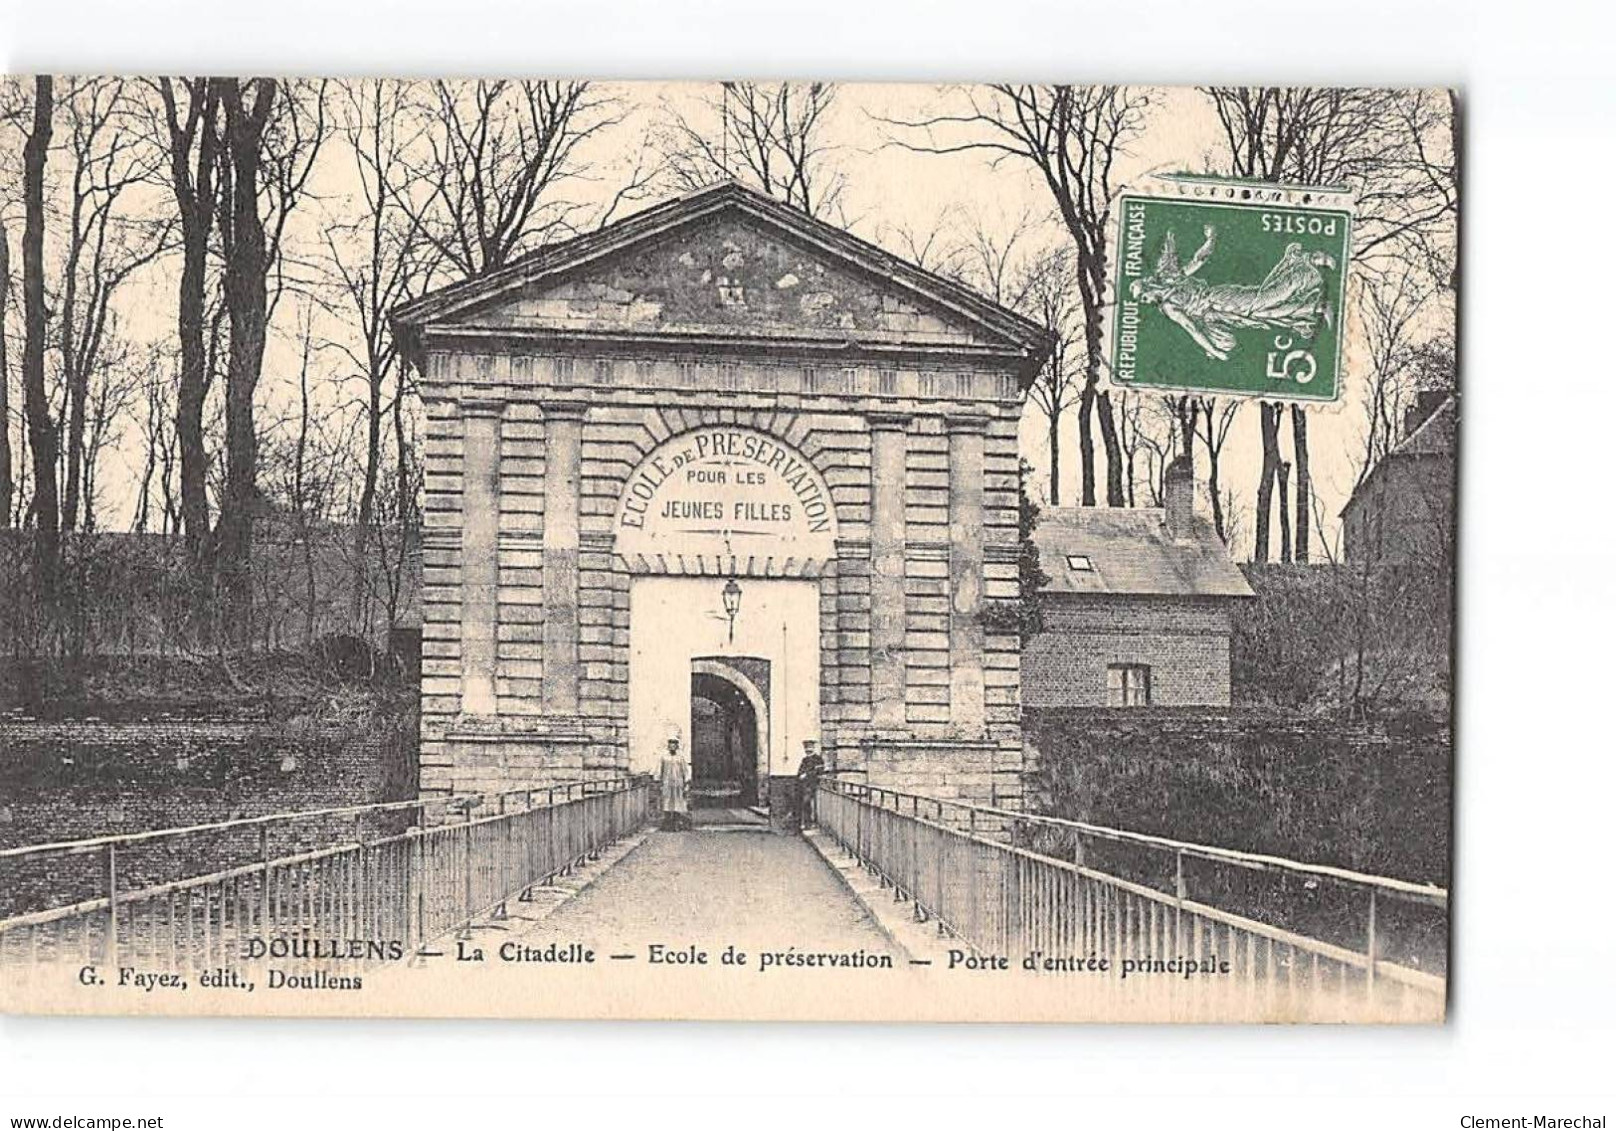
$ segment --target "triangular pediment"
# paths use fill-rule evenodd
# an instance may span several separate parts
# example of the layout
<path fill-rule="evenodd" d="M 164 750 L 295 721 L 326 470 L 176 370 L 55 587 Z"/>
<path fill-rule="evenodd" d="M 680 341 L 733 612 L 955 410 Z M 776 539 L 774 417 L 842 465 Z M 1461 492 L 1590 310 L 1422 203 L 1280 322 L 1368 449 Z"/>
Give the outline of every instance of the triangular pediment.
<path fill-rule="evenodd" d="M 536 253 L 495 274 L 433 293 L 399 311 L 394 321 L 407 330 L 515 332 L 721 338 L 763 341 L 819 340 L 946 349 L 951 346 L 1009 352 L 1025 358 L 1042 351 L 1042 329 L 957 284 L 914 267 L 849 234 L 739 186 L 724 184 L 654 208 L 590 235 Z"/>
<path fill-rule="evenodd" d="M 837 337 L 871 334 L 910 337 L 937 342 L 977 343 L 981 330 L 839 261 L 821 250 L 790 239 L 752 217 L 730 213 L 707 217 L 651 240 L 629 246 L 560 278 L 526 286 L 470 315 L 478 324 L 493 327 L 658 332 L 677 334 L 748 334 Z"/>

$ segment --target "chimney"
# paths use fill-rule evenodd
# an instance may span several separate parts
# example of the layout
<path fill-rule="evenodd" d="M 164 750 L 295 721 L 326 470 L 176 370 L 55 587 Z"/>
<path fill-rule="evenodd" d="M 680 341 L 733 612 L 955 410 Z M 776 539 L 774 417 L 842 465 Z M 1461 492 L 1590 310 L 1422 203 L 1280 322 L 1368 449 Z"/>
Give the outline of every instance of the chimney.
<path fill-rule="evenodd" d="M 1450 395 L 1446 389 L 1418 390 L 1412 404 L 1405 410 L 1403 424 L 1403 438 L 1410 436 L 1438 410 Z"/>
<path fill-rule="evenodd" d="M 1187 541 L 1194 537 L 1193 523 L 1194 507 L 1193 501 L 1194 487 L 1193 463 L 1189 457 L 1179 456 L 1167 466 L 1164 476 L 1164 498 L 1165 524 L 1169 537 L 1175 541 Z"/>

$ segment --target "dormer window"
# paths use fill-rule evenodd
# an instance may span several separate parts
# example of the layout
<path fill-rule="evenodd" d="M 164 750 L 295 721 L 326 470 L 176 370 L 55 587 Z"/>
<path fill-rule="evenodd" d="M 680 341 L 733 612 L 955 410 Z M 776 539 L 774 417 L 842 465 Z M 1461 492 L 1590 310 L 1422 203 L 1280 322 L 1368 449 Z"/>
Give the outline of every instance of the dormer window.
<path fill-rule="evenodd" d="M 1082 554 L 1067 554 L 1066 560 L 1069 570 L 1076 572 L 1092 572 L 1094 567 L 1089 556 Z"/>

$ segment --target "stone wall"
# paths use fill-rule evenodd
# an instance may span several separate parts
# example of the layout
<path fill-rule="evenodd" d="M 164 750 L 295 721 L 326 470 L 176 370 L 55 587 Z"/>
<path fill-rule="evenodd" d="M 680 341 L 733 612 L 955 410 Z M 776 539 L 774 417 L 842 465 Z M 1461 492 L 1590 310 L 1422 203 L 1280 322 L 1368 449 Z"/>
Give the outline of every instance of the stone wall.
<path fill-rule="evenodd" d="M 1142 664 L 1150 667 L 1150 701 L 1153 706 L 1227 706 L 1230 701 L 1230 641 L 1232 630 L 1229 602 L 1217 599 L 1063 594 L 1044 597 L 1044 631 L 1027 643 L 1022 657 L 1024 703 L 1029 707 L 1103 707 L 1107 705 L 1107 668 L 1114 664 Z"/>
<path fill-rule="evenodd" d="M 1021 809 L 1024 799 L 1024 759 L 1020 743 L 978 742 L 873 741 L 839 746 L 830 751 L 829 764 L 842 780 L 931 797 L 1013 809 Z"/>
<path fill-rule="evenodd" d="M 117 722 L 90 718 L 42 720 L 11 714 L 0 717 L 0 848 L 193 825 L 238 818 L 403 800 L 416 796 L 415 712 L 405 703 L 387 703 L 345 722 L 304 716 L 260 721 L 172 718 Z M 119 866 L 130 886 L 154 884 L 258 859 L 257 829 L 233 833 L 157 840 L 120 851 Z M 0 882 L 0 915 L 69 903 L 102 894 L 101 856 L 93 854 L 14 862 Z M 394 833 L 413 818 L 405 813 L 357 824 L 353 817 L 321 818 L 270 826 L 270 851 L 281 856 L 356 838 Z"/>
<path fill-rule="evenodd" d="M 981 625 L 982 601 L 1017 597 L 1017 448 L 1013 374 L 968 366 L 952 371 L 827 367 L 775 358 L 754 362 L 699 355 L 558 354 L 431 352 L 425 387 L 428 425 L 423 580 L 422 789 L 440 793 L 526 784 L 536 776 L 611 772 L 628 766 L 629 573 L 614 551 L 614 521 L 623 490 L 647 453 L 668 438 L 701 426 L 735 424 L 779 439 L 815 465 L 831 493 L 837 520 L 836 558 L 819 571 L 822 741 L 852 747 L 867 739 L 929 743 L 934 750 L 986 740 L 1005 748 L 1019 745 L 1020 663 L 1017 637 Z"/>

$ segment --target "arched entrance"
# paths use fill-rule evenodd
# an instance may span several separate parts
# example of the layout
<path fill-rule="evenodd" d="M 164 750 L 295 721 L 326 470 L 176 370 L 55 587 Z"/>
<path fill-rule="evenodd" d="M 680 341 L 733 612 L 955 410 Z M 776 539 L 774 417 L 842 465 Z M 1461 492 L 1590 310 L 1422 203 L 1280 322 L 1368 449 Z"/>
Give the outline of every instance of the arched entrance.
<path fill-rule="evenodd" d="M 749 807 L 762 803 L 766 791 L 769 713 L 767 695 L 761 688 L 769 687 L 769 661 L 751 657 L 699 658 L 692 660 L 690 681 L 691 799 L 693 808 L 726 808 Z"/>
<path fill-rule="evenodd" d="M 735 808 L 768 803 L 769 779 L 794 778 L 803 742 L 820 735 L 822 577 L 835 567 L 837 524 L 830 488 L 807 456 L 781 438 L 742 424 L 704 424 L 670 437 L 642 458 L 620 497 L 614 539 L 615 565 L 629 575 L 628 719 L 631 767 L 652 770 L 670 732 L 688 735 L 696 802 Z"/>

